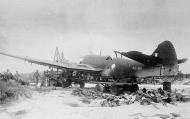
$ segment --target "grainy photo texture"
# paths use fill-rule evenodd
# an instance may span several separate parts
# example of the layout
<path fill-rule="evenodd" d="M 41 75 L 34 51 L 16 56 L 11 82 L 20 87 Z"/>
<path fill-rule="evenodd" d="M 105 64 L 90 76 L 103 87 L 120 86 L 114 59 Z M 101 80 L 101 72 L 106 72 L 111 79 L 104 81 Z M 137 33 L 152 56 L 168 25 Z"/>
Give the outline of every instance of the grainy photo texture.
<path fill-rule="evenodd" d="M 190 59 L 190 11 L 190 0 L 0 0 L 0 118 L 3 119 L 189 119 L 190 115 L 189 111 L 190 107 L 190 64 L 188 59 Z"/>

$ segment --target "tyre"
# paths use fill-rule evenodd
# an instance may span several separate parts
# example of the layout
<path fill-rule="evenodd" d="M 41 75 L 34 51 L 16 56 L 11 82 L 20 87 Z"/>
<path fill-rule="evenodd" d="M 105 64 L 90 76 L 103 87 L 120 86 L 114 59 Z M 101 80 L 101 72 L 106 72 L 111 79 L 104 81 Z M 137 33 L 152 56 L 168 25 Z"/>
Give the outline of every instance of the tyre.
<path fill-rule="evenodd" d="M 84 82 L 80 82 L 80 84 L 79 82 L 80 88 L 84 88 L 85 87 L 85 83 Z"/>
<path fill-rule="evenodd" d="M 104 90 L 104 86 L 102 84 L 98 84 L 95 86 L 95 90 L 101 92 L 105 91 Z"/>
<path fill-rule="evenodd" d="M 72 83 L 70 79 L 65 79 L 63 80 L 62 81 L 62 87 L 65 88 L 71 86 Z"/>

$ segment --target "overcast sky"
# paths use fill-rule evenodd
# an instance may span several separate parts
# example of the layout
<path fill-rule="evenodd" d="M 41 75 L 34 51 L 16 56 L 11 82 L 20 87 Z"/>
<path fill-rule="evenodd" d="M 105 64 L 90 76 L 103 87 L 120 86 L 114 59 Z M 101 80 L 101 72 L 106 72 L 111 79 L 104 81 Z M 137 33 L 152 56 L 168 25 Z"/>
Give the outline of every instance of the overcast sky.
<path fill-rule="evenodd" d="M 190 60 L 190 7 L 190 0 L 13 0 L 0 0 L 0 50 L 6 51 L 12 53 L 41 59 L 52 60 L 56 45 L 61 50 L 63 50 L 66 58 L 72 61 L 77 62 L 81 56 L 91 53 L 98 54 L 101 50 L 103 55 L 113 55 L 113 50 L 126 51 L 137 50 L 147 54 L 151 54 L 157 46 L 160 43 L 165 40 L 170 40 L 175 46 L 178 58 L 187 58 Z M 8 68 L 12 71 L 28 72 L 32 71 L 36 68 L 44 68 L 36 65 L 31 65 L 22 61 L 17 60 L 3 56 L 0 56 L 0 71 L 4 71 Z M 190 72 L 190 62 L 188 61 L 180 66 L 184 72 Z"/>

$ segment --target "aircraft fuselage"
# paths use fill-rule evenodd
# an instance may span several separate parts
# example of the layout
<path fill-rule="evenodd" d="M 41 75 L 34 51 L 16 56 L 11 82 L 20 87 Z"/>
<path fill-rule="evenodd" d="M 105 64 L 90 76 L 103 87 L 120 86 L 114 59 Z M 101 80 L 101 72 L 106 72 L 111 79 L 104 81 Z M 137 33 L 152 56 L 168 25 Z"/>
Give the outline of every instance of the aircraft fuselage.
<path fill-rule="evenodd" d="M 81 62 L 82 63 L 90 65 L 97 68 L 101 68 L 104 69 L 101 73 L 102 76 L 111 76 L 115 78 L 120 78 L 137 77 L 143 77 L 156 76 L 171 75 L 175 75 L 178 71 L 178 65 L 176 64 L 177 65 L 153 66 L 147 66 L 141 63 L 137 62 L 133 60 L 120 58 L 116 58 L 110 59 L 106 56 L 90 55 L 86 55 Z"/>

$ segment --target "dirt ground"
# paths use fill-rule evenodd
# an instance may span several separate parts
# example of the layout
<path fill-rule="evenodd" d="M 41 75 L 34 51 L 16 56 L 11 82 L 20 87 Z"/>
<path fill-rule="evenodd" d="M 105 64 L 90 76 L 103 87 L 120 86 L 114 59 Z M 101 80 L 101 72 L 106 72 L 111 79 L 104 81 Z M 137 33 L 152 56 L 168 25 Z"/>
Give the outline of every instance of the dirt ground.
<path fill-rule="evenodd" d="M 179 102 L 175 105 L 171 104 L 164 105 L 160 104 L 148 105 L 141 105 L 138 103 L 127 105 L 115 107 L 101 107 L 98 99 L 94 100 L 87 100 L 82 97 L 75 96 L 71 94 L 74 88 L 66 88 L 68 89 L 57 88 L 56 90 L 36 91 L 33 92 L 33 95 L 31 99 L 22 98 L 18 101 L 8 105 L 0 105 L 0 119 L 190 119 L 190 102 L 184 103 Z M 190 92 L 190 90 L 187 85 L 186 92 Z M 154 86 L 140 86 L 143 87 L 156 87 Z M 178 89 L 184 86 L 177 86 Z M 179 117 L 175 117 L 176 114 Z"/>

